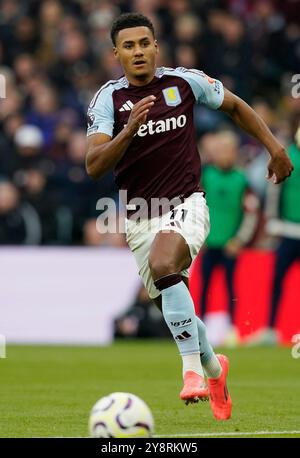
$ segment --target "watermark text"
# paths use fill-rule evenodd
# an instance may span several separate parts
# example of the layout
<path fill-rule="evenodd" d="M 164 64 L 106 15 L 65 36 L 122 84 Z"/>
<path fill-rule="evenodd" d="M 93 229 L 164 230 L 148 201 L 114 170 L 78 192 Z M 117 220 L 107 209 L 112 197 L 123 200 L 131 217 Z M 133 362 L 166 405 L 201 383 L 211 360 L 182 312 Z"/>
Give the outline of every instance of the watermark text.
<path fill-rule="evenodd" d="M 292 347 L 291 353 L 293 358 L 296 359 L 300 358 L 300 334 L 294 334 L 292 338 L 292 343 L 296 344 Z"/>
<path fill-rule="evenodd" d="M 0 334 L 0 358 L 6 358 L 6 339 L 4 335 Z"/>
<path fill-rule="evenodd" d="M 6 79 L 4 75 L 2 74 L 0 74 L 0 99 L 2 98 L 6 98 Z"/>
<path fill-rule="evenodd" d="M 300 98 L 300 74 L 294 74 L 291 79 L 291 82 L 295 84 L 293 85 L 291 93 L 292 93 L 292 97 L 297 99 Z"/>

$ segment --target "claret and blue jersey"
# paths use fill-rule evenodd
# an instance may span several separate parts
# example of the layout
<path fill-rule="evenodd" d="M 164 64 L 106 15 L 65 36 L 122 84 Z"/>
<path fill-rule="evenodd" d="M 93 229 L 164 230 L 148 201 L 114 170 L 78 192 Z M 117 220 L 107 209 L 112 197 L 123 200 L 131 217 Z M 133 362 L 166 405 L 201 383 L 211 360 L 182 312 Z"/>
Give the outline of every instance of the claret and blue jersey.
<path fill-rule="evenodd" d="M 128 121 L 132 107 L 143 98 L 152 95 L 156 96 L 155 104 L 149 111 L 146 123 L 140 126 L 130 145 L 114 170 L 116 182 L 119 188 L 127 191 L 129 200 L 136 197 L 143 197 L 148 203 L 153 197 L 160 198 L 166 197 L 170 199 L 181 194 L 192 194 L 199 186 L 201 164 L 196 142 L 196 136 L 193 118 L 193 111 L 194 103 L 202 103 L 213 109 L 217 109 L 221 106 L 224 96 L 223 86 L 220 81 L 210 78 L 201 71 L 179 67 L 175 69 L 162 67 L 156 70 L 154 78 L 150 83 L 144 86 L 132 86 L 125 77 L 107 82 L 95 95 L 90 104 L 88 111 L 88 124 L 87 135 L 102 133 L 106 134 L 113 138 L 122 130 Z"/>

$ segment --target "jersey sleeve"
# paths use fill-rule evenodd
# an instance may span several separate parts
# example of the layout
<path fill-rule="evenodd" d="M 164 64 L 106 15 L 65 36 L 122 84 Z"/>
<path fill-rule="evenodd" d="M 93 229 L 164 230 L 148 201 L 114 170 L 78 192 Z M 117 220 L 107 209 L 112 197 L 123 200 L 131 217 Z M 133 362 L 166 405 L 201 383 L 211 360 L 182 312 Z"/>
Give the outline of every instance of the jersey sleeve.
<path fill-rule="evenodd" d="M 223 84 L 219 80 L 211 78 L 203 72 L 199 70 L 195 69 L 186 69 L 182 67 L 175 69 L 180 71 L 181 75 L 190 85 L 195 97 L 197 103 L 206 105 L 213 109 L 217 109 L 221 106 L 224 99 L 224 89 Z"/>
<path fill-rule="evenodd" d="M 87 113 L 87 136 L 97 133 L 103 133 L 108 135 L 111 137 L 113 136 L 114 120 L 114 112 L 112 96 L 112 92 L 110 88 L 101 89 L 96 93 L 89 106 Z"/>

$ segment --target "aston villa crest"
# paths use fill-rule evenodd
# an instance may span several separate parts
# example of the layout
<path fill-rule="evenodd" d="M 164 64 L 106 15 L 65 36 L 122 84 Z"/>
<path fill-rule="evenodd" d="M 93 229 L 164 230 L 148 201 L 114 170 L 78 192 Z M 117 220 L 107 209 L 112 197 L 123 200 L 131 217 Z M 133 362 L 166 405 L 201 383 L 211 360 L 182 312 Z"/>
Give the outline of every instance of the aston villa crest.
<path fill-rule="evenodd" d="M 180 95 L 179 90 L 177 86 L 174 86 L 166 88 L 162 91 L 164 96 L 165 101 L 168 106 L 176 106 L 180 104 L 182 100 Z"/>

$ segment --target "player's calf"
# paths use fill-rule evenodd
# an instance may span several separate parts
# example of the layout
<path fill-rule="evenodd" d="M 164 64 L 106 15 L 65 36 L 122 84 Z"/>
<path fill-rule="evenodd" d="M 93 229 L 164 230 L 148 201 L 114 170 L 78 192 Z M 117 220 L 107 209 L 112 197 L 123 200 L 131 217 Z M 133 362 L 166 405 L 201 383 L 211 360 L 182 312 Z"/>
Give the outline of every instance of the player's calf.
<path fill-rule="evenodd" d="M 155 286 L 161 291 L 162 301 L 162 310 L 164 318 L 173 336 L 182 357 L 183 365 L 183 370 L 184 386 L 180 394 L 182 400 L 191 402 L 208 397 L 208 390 L 204 380 L 204 375 L 201 363 L 197 325 L 193 301 L 187 288 L 179 274 L 172 274 L 155 281 Z"/>

